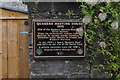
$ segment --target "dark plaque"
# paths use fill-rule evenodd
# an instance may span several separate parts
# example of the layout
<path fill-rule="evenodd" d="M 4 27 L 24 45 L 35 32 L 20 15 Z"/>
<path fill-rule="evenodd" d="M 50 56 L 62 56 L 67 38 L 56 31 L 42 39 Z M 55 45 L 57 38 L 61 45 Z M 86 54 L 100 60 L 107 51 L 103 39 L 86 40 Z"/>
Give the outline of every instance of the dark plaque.
<path fill-rule="evenodd" d="M 69 20 L 59 19 L 61 20 L 57 19 L 37 19 L 33 20 L 33 54 L 34 52 L 33 57 L 36 58 L 54 58 L 52 57 L 57 58 L 74 58 L 85 57 L 85 40 L 84 35 L 85 27 L 83 26 L 81 26 L 81 22 L 77 20 Z"/>

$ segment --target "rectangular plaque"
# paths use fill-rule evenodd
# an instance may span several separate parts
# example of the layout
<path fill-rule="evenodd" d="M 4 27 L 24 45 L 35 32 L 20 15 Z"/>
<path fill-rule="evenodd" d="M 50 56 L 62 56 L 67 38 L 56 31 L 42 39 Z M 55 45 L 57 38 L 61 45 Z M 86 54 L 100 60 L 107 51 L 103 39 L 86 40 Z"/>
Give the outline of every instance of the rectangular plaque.
<path fill-rule="evenodd" d="M 85 38 L 84 36 L 85 26 L 81 26 L 82 23 L 80 21 L 76 20 L 72 20 L 58 19 L 34 19 L 33 22 L 33 57 L 36 58 L 66 58 L 64 59 L 69 58 L 76 58 L 85 57 Z"/>

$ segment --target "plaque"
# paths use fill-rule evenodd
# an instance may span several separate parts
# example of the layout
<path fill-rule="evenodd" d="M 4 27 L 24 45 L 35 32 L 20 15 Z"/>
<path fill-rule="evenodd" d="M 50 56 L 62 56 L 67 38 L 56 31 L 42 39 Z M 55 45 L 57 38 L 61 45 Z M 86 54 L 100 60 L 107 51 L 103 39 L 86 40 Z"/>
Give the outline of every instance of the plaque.
<path fill-rule="evenodd" d="M 85 26 L 81 26 L 81 21 L 72 19 L 74 20 L 57 19 L 34 19 L 33 22 L 33 58 L 53 58 L 51 59 L 58 58 L 65 58 L 63 59 L 70 58 L 76 58 L 85 57 L 85 35 L 84 37 Z"/>

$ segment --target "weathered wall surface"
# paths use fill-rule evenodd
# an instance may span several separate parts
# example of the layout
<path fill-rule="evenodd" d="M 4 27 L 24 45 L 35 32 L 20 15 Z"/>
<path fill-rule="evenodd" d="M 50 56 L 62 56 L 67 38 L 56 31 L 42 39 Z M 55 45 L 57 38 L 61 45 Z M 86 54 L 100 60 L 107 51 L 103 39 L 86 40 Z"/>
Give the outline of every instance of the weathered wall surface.
<path fill-rule="evenodd" d="M 89 75 L 89 71 L 90 67 L 88 63 L 87 62 L 87 57 L 76 60 L 75 59 L 67 60 L 43 60 L 45 61 L 41 60 L 33 60 L 32 57 L 32 50 L 31 52 L 31 59 L 30 63 L 31 69 L 30 67 L 31 72 L 31 76 L 32 78 L 34 77 L 39 78 L 37 77 L 44 78 L 56 78 L 60 77 L 65 78 L 83 78 L 83 77 L 87 78 L 91 77 Z M 35 3 L 28 3 L 29 16 L 30 22 L 30 26 L 32 29 L 32 19 L 37 18 L 46 19 L 44 18 L 49 19 L 67 19 L 65 18 L 69 19 L 69 17 L 65 15 L 68 11 L 69 10 L 74 10 L 74 15 L 70 18 L 73 19 L 79 19 L 80 16 L 78 15 L 79 13 L 78 6 L 80 5 L 77 3 L 39 3 L 37 9 L 36 6 L 33 4 Z M 38 10 L 34 11 L 34 9 L 35 8 Z M 32 44 L 32 42 L 29 43 Z M 31 29 L 30 30 L 31 32 Z"/>
<path fill-rule="evenodd" d="M 94 71 L 92 75 L 91 72 L 92 72 L 91 70 L 91 66 L 88 62 L 89 58 L 88 60 L 88 57 L 86 52 L 86 56 L 87 57 L 78 59 L 58 60 L 54 60 L 56 59 L 50 60 L 36 60 L 32 59 L 32 49 L 31 47 L 29 51 L 30 57 L 30 66 L 31 74 L 31 78 L 88 78 L 96 76 L 96 77 L 97 79 L 98 77 L 99 79 L 100 75 L 102 76 L 100 77 L 104 77 L 105 75 L 98 74 L 98 76 L 97 76 L 96 75 L 97 71 Z M 32 46 L 32 19 L 38 18 L 41 19 L 80 19 L 82 15 L 80 15 L 80 11 L 79 7 L 81 3 L 52 3 L 54 2 L 50 3 L 46 2 L 47 3 L 37 3 L 39 4 L 31 3 L 29 2 L 28 4 L 27 2 L 29 14 L 29 22 L 30 30 L 29 28 L 30 33 L 29 37 L 30 41 L 29 39 L 29 45 Z M 69 11 L 67 10 L 73 10 L 74 12 L 72 16 L 69 17 L 65 14 Z"/>

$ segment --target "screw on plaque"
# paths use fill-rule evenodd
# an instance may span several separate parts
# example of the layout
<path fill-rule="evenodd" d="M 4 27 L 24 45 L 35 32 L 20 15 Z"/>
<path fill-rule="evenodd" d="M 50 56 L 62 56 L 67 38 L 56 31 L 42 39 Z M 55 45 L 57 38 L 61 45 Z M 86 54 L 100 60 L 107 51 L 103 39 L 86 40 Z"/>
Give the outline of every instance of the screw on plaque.
<path fill-rule="evenodd" d="M 36 51 L 37 54 L 40 55 L 43 53 L 42 49 L 39 49 L 39 47 Z"/>
<path fill-rule="evenodd" d="M 77 52 L 78 54 L 82 54 L 83 52 L 83 50 L 82 49 L 78 49 Z"/>

